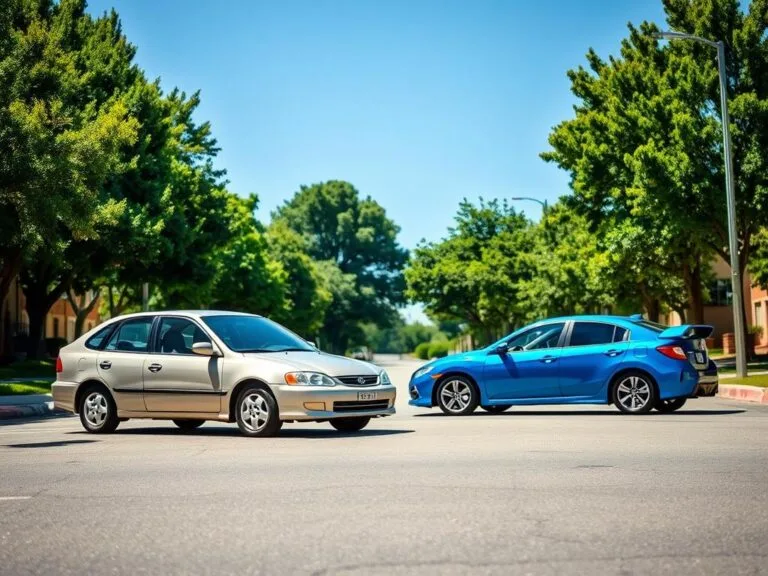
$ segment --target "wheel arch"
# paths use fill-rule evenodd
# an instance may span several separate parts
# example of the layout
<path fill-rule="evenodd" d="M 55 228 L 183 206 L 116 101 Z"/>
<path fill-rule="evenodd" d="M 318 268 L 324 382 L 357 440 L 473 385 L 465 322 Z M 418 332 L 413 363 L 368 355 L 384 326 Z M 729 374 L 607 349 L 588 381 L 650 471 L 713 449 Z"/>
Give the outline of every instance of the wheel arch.
<path fill-rule="evenodd" d="M 79 407 L 83 396 L 87 390 L 93 387 L 99 387 L 104 389 L 108 393 L 115 405 L 117 404 L 114 395 L 111 390 L 104 382 L 94 378 L 90 378 L 79 384 L 75 393 L 74 404 L 74 413 L 79 415 Z"/>
<path fill-rule="evenodd" d="M 246 378 L 235 385 L 231 391 L 229 397 L 228 414 L 229 422 L 235 422 L 236 418 L 235 419 L 236 402 L 242 390 L 248 386 L 252 385 L 259 388 L 263 389 L 269 393 L 275 401 L 275 403 L 278 407 L 278 414 L 279 412 L 279 405 L 275 396 L 269 385 L 265 382 L 257 378 Z"/>
<path fill-rule="evenodd" d="M 438 406 L 437 397 L 437 393 L 440 386 L 443 382 L 452 377 L 460 376 L 466 378 L 474 388 L 477 394 L 478 400 L 482 400 L 482 394 L 478 383 L 474 377 L 466 371 L 458 370 L 449 370 L 442 374 L 435 382 L 432 388 L 431 398 L 432 406 Z"/>
<path fill-rule="evenodd" d="M 646 369 L 630 366 L 632 367 L 624 367 L 615 373 L 611 379 L 607 388 L 607 394 L 606 403 L 611 404 L 612 402 L 613 390 L 620 378 L 630 373 L 639 373 L 648 378 L 651 384 L 654 388 L 655 398 L 659 398 L 660 390 L 656 378 Z"/>

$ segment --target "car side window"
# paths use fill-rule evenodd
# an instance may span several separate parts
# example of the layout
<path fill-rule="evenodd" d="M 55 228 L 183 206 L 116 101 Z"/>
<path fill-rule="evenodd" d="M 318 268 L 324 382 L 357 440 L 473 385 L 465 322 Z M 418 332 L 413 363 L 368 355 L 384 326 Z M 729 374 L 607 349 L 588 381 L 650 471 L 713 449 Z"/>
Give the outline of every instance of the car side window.
<path fill-rule="evenodd" d="M 148 351 L 149 338 L 153 321 L 153 317 L 142 317 L 124 321 L 112 335 L 105 349 L 109 351 L 144 352 Z"/>
<path fill-rule="evenodd" d="M 507 347 L 511 350 L 533 350 L 547 348 L 554 348 L 558 346 L 560 337 L 565 325 L 564 323 L 555 323 L 535 327 L 520 334 L 514 337 L 507 342 Z"/>
<path fill-rule="evenodd" d="M 104 340 L 114 328 L 113 324 L 108 325 L 99 330 L 85 342 L 85 347 L 94 350 L 98 350 L 102 344 Z"/>
<path fill-rule="evenodd" d="M 211 343 L 211 341 L 201 328 L 192 321 L 184 318 L 166 317 L 160 319 L 158 334 L 157 347 L 157 352 L 164 354 L 193 354 L 192 347 L 194 343 L 203 342 Z"/>
<path fill-rule="evenodd" d="M 585 346 L 592 345 L 606 344 L 625 340 L 628 335 L 628 331 L 621 327 L 606 323 L 592 322 L 576 322 L 573 327 L 570 338 L 569 347 Z"/>

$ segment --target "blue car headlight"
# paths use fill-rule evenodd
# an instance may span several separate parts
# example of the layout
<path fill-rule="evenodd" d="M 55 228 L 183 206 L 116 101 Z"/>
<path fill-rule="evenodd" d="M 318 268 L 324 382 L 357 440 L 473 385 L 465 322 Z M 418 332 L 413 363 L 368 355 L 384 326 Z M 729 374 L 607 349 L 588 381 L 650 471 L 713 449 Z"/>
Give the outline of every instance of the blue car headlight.
<path fill-rule="evenodd" d="M 432 371 L 435 367 L 434 365 L 430 365 L 422 368 L 416 371 L 413 375 L 413 379 L 419 378 L 427 374 Z"/>

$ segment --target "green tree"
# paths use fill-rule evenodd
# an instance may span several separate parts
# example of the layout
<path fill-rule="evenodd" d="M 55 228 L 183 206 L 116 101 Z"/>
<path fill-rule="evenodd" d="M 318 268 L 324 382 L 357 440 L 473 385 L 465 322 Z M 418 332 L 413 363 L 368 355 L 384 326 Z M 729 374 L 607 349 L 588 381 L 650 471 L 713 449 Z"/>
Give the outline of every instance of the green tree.
<path fill-rule="evenodd" d="M 480 341 L 488 343 L 521 322 L 527 313 L 518 305 L 520 282 L 530 276 L 532 270 L 524 265 L 525 255 L 535 246 L 530 221 L 506 204 L 494 200 L 487 202 L 481 200 L 477 206 L 465 200 L 460 204 L 455 227 L 449 230 L 448 237 L 439 242 L 422 244 L 416 250 L 405 274 L 408 287 L 408 295 L 412 301 L 424 303 L 426 311 L 431 317 L 441 320 L 457 320 L 467 322 Z"/>
<path fill-rule="evenodd" d="M 325 277 L 327 291 L 333 295 L 321 333 L 321 338 L 332 351 L 344 352 L 350 344 L 358 342 L 362 336 L 360 323 L 369 321 L 383 326 L 390 320 L 393 307 L 404 302 L 402 269 L 407 259 L 407 251 L 398 245 L 397 238 L 399 227 L 387 217 L 384 209 L 369 197 L 361 199 L 359 193 L 351 184 L 341 181 L 331 181 L 302 188 L 274 214 L 274 223 L 283 224 L 303 236 L 306 242 L 309 256 L 322 264 L 319 274 Z M 343 279 L 343 285 L 338 287 L 328 282 L 329 278 Z"/>
<path fill-rule="evenodd" d="M 637 229 L 645 232 L 638 247 L 643 253 L 668 254 L 667 262 L 660 262 L 651 276 L 659 278 L 673 267 L 686 286 L 687 302 L 693 321 L 702 321 L 704 297 L 702 283 L 713 254 L 728 259 L 719 90 L 715 55 L 708 47 L 688 42 L 672 42 L 661 47 L 653 35 L 658 28 L 645 22 L 637 28 L 630 26 L 629 38 L 622 42 L 621 55 L 606 62 L 590 51 L 587 56 L 589 67 L 569 72 L 574 94 L 579 99 L 574 118 L 557 126 L 549 137 L 553 150 L 543 156 L 571 172 L 574 197 L 593 227 L 608 230 L 626 226 L 629 239 L 638 238 Z M 671 28 L 727 43 L 727 68 L 734 151 L 740 253 L 738 259 L 742 273 L 748 263 L 755 232 L 765 225 L 768 211 L 764 209 L 768 178 L 768 166 L 764 151 L 768 143 L 768 55 L 766 35 L 767 0 L 753 0 L 745 14 L 736 0 L 664 0 L 664 6 Z M 637 291 L 659 291 L 640 277 Z"/>
<path fill-rule="evenodd" d="M 118 199 L 103 197 L 102 185 L 107 175 L 125 170 L 127 164 L 119 151 L 136 140 L 138 127 L 122 94 L 111 94 L 103 98 L 94 98 L 93 89 L 98 80 L 84 62 L 84 47 L 88 44 L 89 50 L 110 49 L 111 39 L 95 37 L 83 1 L 67 0 L 57 3 L 41 0 L 37 2 L 7 1 L 0 10 L 0 76 L 4 88 L 0 93 L 0 171 L 0 228 L 4 231 L 0 240 L 0 302 L 4 301 L 11 282 L 26 261 L 40 260 L 26 276 L 27 283 L 38 277 L 42 283 L 51 278 L 52 287 L 60 296 L 58 276 L 50 270 L 59 267 L 66 239 L 89 241 L 99 237 L 100 229 L 117 221 L 125 207 Z M 31 292 L 31 304 L 51 298 L 48 284 Z M 39 310 L 30 310 L 30 316 L 39 316 Z"/>

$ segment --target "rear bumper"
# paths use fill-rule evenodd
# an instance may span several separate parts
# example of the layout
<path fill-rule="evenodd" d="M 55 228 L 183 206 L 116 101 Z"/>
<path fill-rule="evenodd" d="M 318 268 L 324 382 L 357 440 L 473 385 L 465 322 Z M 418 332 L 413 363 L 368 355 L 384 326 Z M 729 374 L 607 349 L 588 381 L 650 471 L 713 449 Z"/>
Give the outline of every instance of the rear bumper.
<path fill-rule="evenodd" d="M 698 385 L 694 396 L 709 397 L 717 395 L 719 387 L 719 376 L 716 374 L 702 374 L 699 379 Z"/>
<path fill-rule="evenodd" d="M 54 404 L 54 408 L 74 413 L 76 412 L 75 401 L 75 396 L 77 388 L 77 384 L 67 382 L 57 381 L 52 384 L 51 391 Z"/>
<path fill-rule="evenodd" d="M 309 421 L 330 419 L 343 417 L 386 416 L 395 414 L 396 387 L 392 385 L 361 387 L 338 386 L 334 387 L 305 387 L 282 385 L 272 387 L 278 403 L 281 420 Z M 361 399 L 359 395 L 375 393 L 375 399 Z"/>

